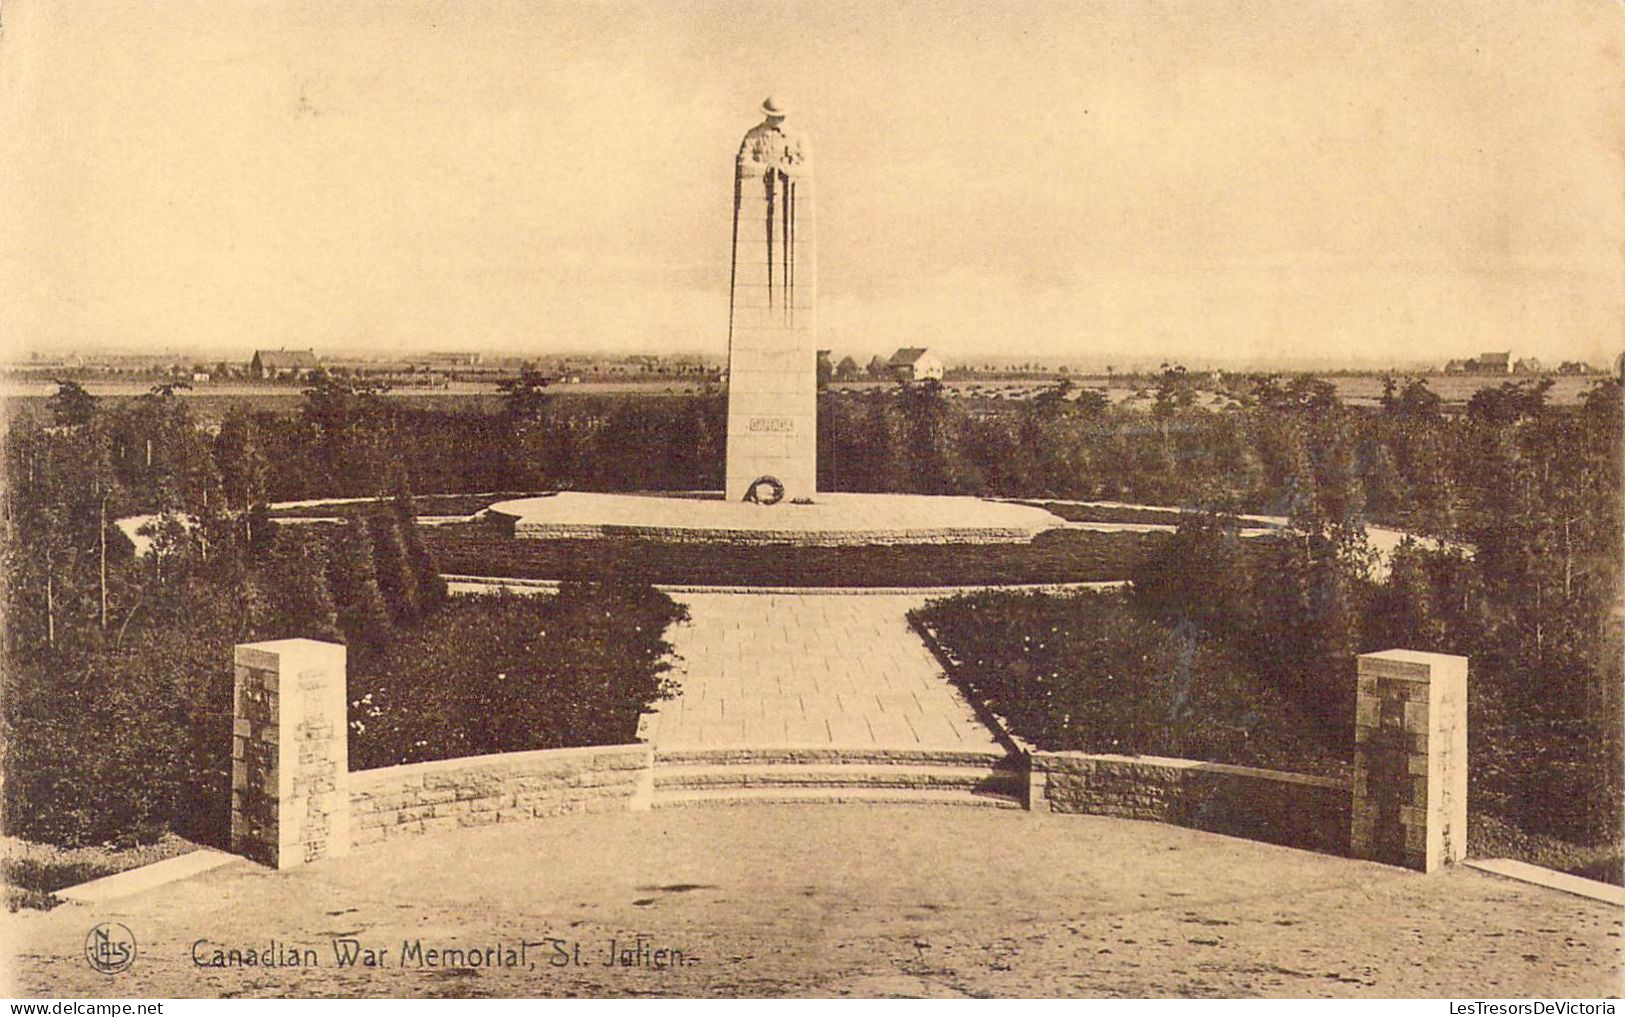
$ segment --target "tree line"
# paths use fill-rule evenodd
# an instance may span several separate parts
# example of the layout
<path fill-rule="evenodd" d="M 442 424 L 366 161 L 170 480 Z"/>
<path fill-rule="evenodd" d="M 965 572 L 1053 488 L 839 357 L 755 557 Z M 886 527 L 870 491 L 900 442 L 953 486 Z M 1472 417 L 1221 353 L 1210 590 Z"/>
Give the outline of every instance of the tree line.
<path fill-rule="evenodd" d="M 403 473 L 392 478 L 394 497 L 353 513 L 342 527 L 272 526 L 266 523 L 264 471 L 247 418 L 230 419 L 212 436 L 196 425 L 183 401 L 165 387 L 123 406 L 105 406 L 66 386 L 41 417 L 15 420 L 5 439 L 6 486 L 0 525 L 5 625 L 0 661 L 4 671 L 5 816 L 7 832 L 64 844 L 150 838 L 166 828 L 218 844 L 224 835 L 229 801 L 233 647 L 236 643 L 299 636 L 340 641 L 349 645 L 352 671 L 369 667 L 400 634 L 414 631 L 440 612 L 446 584 L 419 535 Z M 152 551 L 141 558 L 111 521 L 135 508 L 155 509 L 144 530 Z"/>
<path fill-rule="evenodd" d="M 1270 575 L 1271 618 L 1208 618 L 1211 625 L 1278 634 L 1293 626 L 1292 646 L 1342 668 L 1379 620 L 1395 643 L 1466 653 L 1532 754 L 1565 740 L 1528 735 L 1540 725 L 1587 743 L 1592 763 L 1617 750 L 1619 645 L 1621 391 L 1618 379 L 1598 381 L 1577 407 L 1550 406 L 1545 382 L 1522 380 L 1480 390 L 1462 410 L 1448 409 L 1423 380 L 1392 380 L 1377 408 L 1347 407 L 1327 383 L 1308 377 L 1253 376 L 1228 382 L 1217 406 L 1198 398 L 1196 379 L 1171 366 L 1152 378 L 1150 410 L 1123 409 L 1061 382 L 1031 400 L 987 408 L 951 400 L 933 383 L 819 396 L 819 472 L 821 489 L 1117 500 L 1288 516 L 1293 531 Z M 539 374 L 512 381 L 495 408 L 436 409 L 399 402 L 364 380 L 315 378 L 293 414 L 231 408 L 217 426 L 202 427 L 170 385 L 131 400 L 98 400 L 68 382 L 43 406 L 16 410 L 5 438 L 3 521 L 7 676 L 36 675 L 45 694 L 93 705 L 98 696 L 116 699 L 141 660 L 169 674 L 160 657 L 228 660 L 230 643 L 275 632 L 334 633 L 362 648 L 393 626 L 410 625 L 438 595 L 410 521 L 409 493 L 515 489 L 647 490 L 720 489 L 727 397 L 718 390 L 687 396 L 558 396 Z M 276 500 L 343 495 L 384 497 L 393 508 L 347 524 L 331 539 L 303 526 L 268 526 L 264 505 Z M 1364 522 L 1399 524 L 1421 540 L 1395 559 L 1388 582 L 1370 584 Z M 138 562 L 111 521 L 134 512 L 154 513 L 154 555 Z M 1236 583 L 1182 609 L 1208 612 L 1260 587 L 1206 566 L 1181 575 Z M 1430 541 L 1447 536 L 1473 545 L 1472 557 L 1450 556 Z M 1309 680 L 1279 661 L 1283 681 Z"/>

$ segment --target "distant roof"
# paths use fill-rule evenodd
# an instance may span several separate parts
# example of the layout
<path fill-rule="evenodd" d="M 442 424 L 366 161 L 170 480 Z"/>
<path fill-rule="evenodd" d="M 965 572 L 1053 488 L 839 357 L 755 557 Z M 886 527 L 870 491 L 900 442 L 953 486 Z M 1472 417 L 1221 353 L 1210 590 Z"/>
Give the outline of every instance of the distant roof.
<path fill-rule="evenodd" d="M 254 353 L 262 368 L 312 368 L 318 366 L 319 361 L 313 350 L 260 350 Z"/>
<path fill-rule="evenodd" d="M 927 348 L 900 348 L 892 356 L 888 362 L 888 366 L 910 366 L 914 364 L 924 355 L 928 352 Z"/>
<path fill-rule="evenodd" d="M 1478 363 L 1507 363 L 1510 358 L 1510 352 L 1490 352 L 1480 354 L 1478 358 Z"/>

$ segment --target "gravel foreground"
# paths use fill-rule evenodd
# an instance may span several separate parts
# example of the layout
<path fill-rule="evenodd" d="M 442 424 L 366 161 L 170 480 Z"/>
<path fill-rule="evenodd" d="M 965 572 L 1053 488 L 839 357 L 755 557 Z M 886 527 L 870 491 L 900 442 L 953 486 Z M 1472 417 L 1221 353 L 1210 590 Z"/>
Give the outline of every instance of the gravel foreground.
<path fill-rule="evenodd" d="M 12 993 L 47 997 L 474 996 L 1022 996 L 1595 997 L 1621 993 L 1623 911 L 1607 905 L 1460 869 L 1432 876 L 1155 824 L 1100 818 L 909 806 L 804 805 L 705 808 L 555 819 L 409 839 L 280 874 L 244 862 L 113 903 L 7 916 Z M 102 921 L 122 922 L 139 943 L 137 961 L 122 974 L 100 975 L 84 959 L 85 935 Z M 315 955 L 315 966 L 204 967 L 216 949 L 266 952 L 274 959 Z M 379 967 L 337 967 L 335 950 L 384 949 Z M 623 953 L 624 964 L 605 966 L 611 939 Z M 524 943 L 524 964 L 499 967 Z"/>

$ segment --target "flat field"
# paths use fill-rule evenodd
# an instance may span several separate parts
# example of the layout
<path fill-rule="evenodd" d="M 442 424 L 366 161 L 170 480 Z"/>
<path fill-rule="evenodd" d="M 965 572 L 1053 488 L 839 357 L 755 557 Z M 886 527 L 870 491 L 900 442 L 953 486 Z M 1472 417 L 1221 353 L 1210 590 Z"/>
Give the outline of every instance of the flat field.
<path fill-rule="evenodd" d="M 1531 381 L 1546 377 L 1555 382 L 1548 395 L 1548 402 L 1553 405 L 1577 405 L 1584 392 L 1606 375 L 1577 376 L 1573 375 L 1550 375 L 1540 376 L 1518 375 L 1453 375 L 1431 374 L 1424 376 L 1430 388 L 1448 404 L 1465 404 L 1480 388 L 1491 387 L 1510 381 Z M 1336 388 L 1340 399 L 1352 405 L 1377 404 L 1383 391 L 1384 375 L 1380 374 L 1333 375 L 1327 378 Z"/>
<path fill-rule="evenodd" d="M 178 393 L 187 398 L 197 418 L 206 423 L 217 422 L 234 404 L 276 413 L 295 413 L 302 398 L 302 385 L 236 384 L 204 384 Z M 944 383 L 945 394 L 971 409 L 994 410 L 1003 405 L 1018 404 L 1053 386 L 1058 379 L 954 379 Z M 478 410 L 493 413 L 499 410 L 503 399 L 494 384 L 454 383 L 443 389 L 399 388 L 388 393 L 388 397 L 409 405 L 452 411 Z M 692 381 L 663 380 L 648 382 L 631 380 L 553 386 L 549 394 L 566 398 L 580 396 L 674 397 L 700 393 L 706 386 Z M 1147 410 L 1151 404 L 1148 383 L 1118 378 L 1071 376 L 1076 389 L 1104 390 L 1111 404 Z M 1478 389 L 1514 380 L 1531 380 L 1533 376 L 1429 375 L 1425 380 L 1450 405 L 1464 405 Z M 1375 405 L 1381 396 L 1385 373 L 1324 375 L 1336 388 L 1340 397 L 1352 405 Z M 7 418 L 23 407 L 44 401 L 55 389 L 49 382 L 0 380 L 0 403 Z M 1600 376 L 1550 376 L 1554 382 L 1548 398 L 1553 405 L 1574 405 Z M 93 396 L 115 399 L 132 398 L 148 392 L 151 382 L 93 380 L 82 383 Z M 878 388 L 889 388 L 894 383 L 865 381 L 833 384 L 830 391 L 854 397 Z M 1200 405 L 1219 406 L 1226 400 L 1211 391 L 1197 394 Z"/>

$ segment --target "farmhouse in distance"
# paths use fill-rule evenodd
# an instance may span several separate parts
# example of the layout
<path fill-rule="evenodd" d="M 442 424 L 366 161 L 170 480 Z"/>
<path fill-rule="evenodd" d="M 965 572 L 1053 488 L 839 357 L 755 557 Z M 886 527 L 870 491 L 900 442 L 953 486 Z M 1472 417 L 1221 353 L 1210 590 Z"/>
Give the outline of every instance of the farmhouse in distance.
<path fill-rule="evenodd" d="M 897 350 L 888 361 L 887 366 L 894 376 L 900 380 L 909 381 L 942 380 L 944 372 L 944 365 L 942 359 L 927 348 L 904 347 Z"/>
<path fill-rule="evenodd" d="M 250 362 L 250 376 L 257 379 L 298 378 L 318 368 L 321 364 L 314 349 L 296 350 L 279 349 L 275 350 L 256 350 Z"/>

